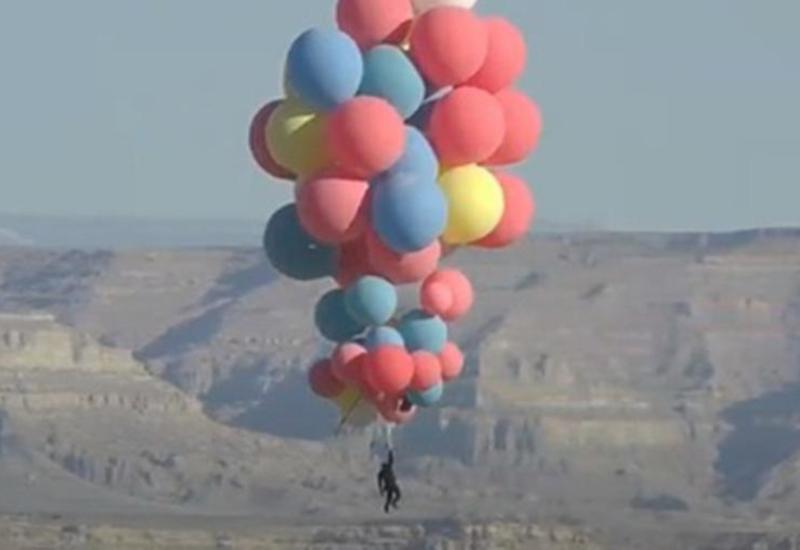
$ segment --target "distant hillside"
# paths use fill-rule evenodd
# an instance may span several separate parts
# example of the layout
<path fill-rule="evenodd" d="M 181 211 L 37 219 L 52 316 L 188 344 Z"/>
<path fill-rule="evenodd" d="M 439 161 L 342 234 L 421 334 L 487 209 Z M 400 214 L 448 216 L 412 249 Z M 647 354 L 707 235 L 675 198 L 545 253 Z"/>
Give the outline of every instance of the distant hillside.
<path fill-rule="evenodd" d="M 265 220 L 159 220 L 106 217 L 51 217 L 27 215 L 12 215 L 0 213 L 0 246 L 28 246 L 52 248 L 105 249 L 116 249 L 147 248 L 151 249 L 209 247 L 258 247 Z M 536 233 L 567 233 L 591 231 L 600 229 L 590 224 L 569 224 L 538 221 L 535 228 Z"/>

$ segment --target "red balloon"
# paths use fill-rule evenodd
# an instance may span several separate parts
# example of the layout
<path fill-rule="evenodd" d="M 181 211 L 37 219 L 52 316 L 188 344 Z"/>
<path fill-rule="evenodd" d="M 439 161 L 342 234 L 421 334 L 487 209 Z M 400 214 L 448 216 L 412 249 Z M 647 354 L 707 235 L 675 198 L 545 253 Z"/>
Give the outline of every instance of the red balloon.
<path fill-rule="evenodd" d="M 462 374 L 465 363 L 465 359 L 463 353 L 456 344 L 449 342 L 439 355 L 442 368 L 442 377 L 445 382 L 449 382 L 455 380 Z"/>
<path fill-rule="evenodd" d="M 292 180 L 296 178 L 296 176 L 278 164 L 273 157 L 268 148 L 266 136 L 266 127 L 273 112 L 283 102 L 280 100 L 276 100 L 264 106 L 254 117 L 251 124 L 249 134 L 249 143 L 252 155 L 257 164 L 265 171 L 276 178 Z"/>
<path fill-rule="evenodd" d="M 437 355 L 426 351 L 417 351 L 412 356 L 414 363 L 414 374 L 410 386 L 411 390 L 420 392 L 427 391 L 442 382 L 442 367 L 441 362 Z"/>
<path fill-rule="evenodd" d="M 510 174 L 499 172 L 494 173 L 503 191 L 505 199 L 505 210 L 498 226 L 486 237 L 473 244 L 477 246 L 491 249 L 502 248 L 510 245 L 524 237 L 530 229 L 535 215 L 536 207 L 533 195 L 527 184 L 522 180 Z"/>
<path fill-rule="evenodd" d="M 503 109 L 497 99 L 486 91 L 472 87 L 462 87 L 455 90 L 437 103 L 433 110 L 428 128 L 428 134 L 442 164 L 446 166 L 458 166 L 482 162 L 491 157 L 500 146 L 506 133 L 506 126 Z"/>
<path fill-rule="evenodd" d="M 379 412 L 385 421 L 394 424 L 402 425 L 412 421 L 418 409 L 414 406 L 406 403 L 403 396 L 390 396 L 380 399 L 376 404 Z"/>
<path fill-rule="evenodd" d="M 370 263 L 367 242 L 367 238 L 363 236 L 352 241 L 345 243 L 339 248 L 335 278 L 337 282 L 342 288 L 346 288 L 365 275 L 374 275 L 378 274 L 372 267 Z"/>
<path fill-rule="evenodd" d="M 438 281 L 434 281 L 430 283 L 422 286 L 421 293 L 421 303 L 422 307 L 428 314 L 443 317 L 453 307 L 455 299 L 452 289 L 448 285 Z"/>
<path fill-rule="evenodd" d="M 414 15 L 410 0 L 338 0 L 336 17 L 339 28 L 352 37 L 361 48 L 365 50 L 383 43 L 400 44 L 408 35 Z"/>
<path fill-rule="evenodd" d="M 452 297 L 452 305 L 445 311 L 437 313 L 444 321 L 451 322 L 459 319 L 467 314 L 474 304 L 474 289 L 469 279 L 462 272 L 452 269 L 444 269 L 436 272 L 427 278 L 423 284 L 422 291 L 423 297 L 427 292 L 431 292 L 429 288 L 440 285 L 446 287 L 450 290 Z"/>
<path fill-rule="evenodd" d="M 379 392 L 389 395 L 396 395 L 406 392 L 414 374 L 414 363 L 411 356 L 404 348 L 396 346 L 380 346 L 370 352 L 367 362 L 367 371 L 366 375 L 370 386 Z"/>
<path fill-rule="evenodd" d="M 421 251 L 405 254 L 398 254 L 385 245 L 374 231 L 367 229 L 366 240 L 369 256 L 369 263 L 377 273 L 396 285 L 415 283 L 420 281 L 435 271 L 441 257 L 441 244 L 437 241 Z"/>
<path fill-rule="evenodd" d="M 430 10 L 421 15 L 413 26 L 410 42 L 411 55 L 428 81 L 441 88 L 448 86 L 462 84 L 476 74 L 485 61 L 488 50 L 488 37 L 486 28 L 478 16 L 468 9 L 455 7 L 438 7 Z"/>
<path fill-rule="evenodd" d="M 369 179 L 391 167 L 402 155 L 405 149 L 406 131 L 402 117 L 391 104 L 380 98 L 362 96 L 346 102 L 331 115 L 327 127 L 327 141 L 331 149 L 333 159 L 341 169 L 358 177 Z"/>
<path fill-rule="evenodd" d="M 329 399 L 339 396 L 343 392 L 345 388 L 344 384 L 332 374 L 332 364 L 330 360 L 322 360 L 315 364 L 309 372 L 309 383 L 312 390 L 318 396 Z"/>
<path fill-rule="evenodd" d="M 361 381 L 363 364 L 366 360 L 367 356 L 367 350 L 362 346 L 353 342 L 340 345 L 334 352 L 331 362 L 332 373 L 341 382 L 347 384 L 356 384 Z"/>
<path fill-rule="evenodd" d="M 330 176 L 322 176 L 306 181 L 299 185 L 297 193 L 297 206 L 300 222 L 309 234 L 322 243 L 331 244 L 338 244 L 352 240 L 362 234 L 368 222 L 368 203 L 365 199 L 369 189 L 369 183 L 363 180 Z"/>
<path fill-rule="evenodd" d="M 500 92 L 495 96 L 501 106 L 504 115 L 505 125 L 505 133 L 500 146 L 485 162 L 489 165 L 504 165 L 517 163 L 522 161 L 535 150 L 540 138 L 543 124 L 541 113 L 537 105 L 521 92 L 513 89 L 507 89 Z"/>
<path fill-rule="evenodd" d="M 485 60 L 480 70 L 466 84 L 473 86 L 495 93 L 513 84 L 522 74 L 526 65 L 527 49 L 524 38 L 520 30 L 504 18 L 494 17 L 484 21 L 488 36 L 488 52 Z"/>

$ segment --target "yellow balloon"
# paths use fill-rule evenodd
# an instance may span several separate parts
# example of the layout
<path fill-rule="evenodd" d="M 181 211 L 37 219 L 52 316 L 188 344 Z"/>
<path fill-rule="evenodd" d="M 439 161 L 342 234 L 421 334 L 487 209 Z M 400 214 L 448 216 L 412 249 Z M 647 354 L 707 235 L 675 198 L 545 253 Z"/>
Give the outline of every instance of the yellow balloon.
<path fill-rule="evenodd" d="M 349 387 L 332 401 L 338 406 L 344 426 L 355 428 L 362 428 L 368 426 L 377 420 L 377 412 L 370 402 L 363 395 L 357 388 Z"/>
<path fill-rule="evenodd" d="M 356 387 L 349 386 L 338 396 L 333 399 L 334 402 L 343 414 L 345 414 L 355 406 L 361 398 L 362 396 L 361 392 Z"/>
<path fill-rule="evenodd" d="M 504 194 L 502 188 L 490 171 L 477 165 L 466 165 L 446 170 L 439 178 L 439 183 L 447 198 L 449 207 L 448 224 L 443 236 L 445 243 L 452 245 L 462 245 L 471 243 L 485 237 L 495 229 L 502 218 L 505 208 Z"/>
<path fill-rule="evenodd" d="M 276 162 L 288 170 L 300 176 L 307 176 L 328 166 L 330 161 L 325 141 L 325 116 L 316 112 L 292 98 L 288 98 L 272 113 L 266 130 L 268 148 Z"/>

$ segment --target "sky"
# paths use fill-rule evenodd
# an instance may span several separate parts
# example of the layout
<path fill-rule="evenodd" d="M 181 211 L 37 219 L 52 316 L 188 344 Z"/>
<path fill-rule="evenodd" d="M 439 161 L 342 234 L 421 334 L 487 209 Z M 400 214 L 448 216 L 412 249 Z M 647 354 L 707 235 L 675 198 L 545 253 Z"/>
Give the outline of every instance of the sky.
<path fill-rule="evenodd" d="M 541 147 L 528 163 L 515 168 L 535 190 L 541 219 L 563 223 L 589 223 L 620 230 L 725 230 L 766 226 L 800 225 L 800 94 L 800 3 L 796 0 L 479 0 L 479 12 L 506 16 L 522 28 L 530 46 L 530 64 L 518 86 L 536 98 L 546 118 Z M 266 178 L 253 166 L 246 146 L 250 117 L 264 103 L 279 96 L 283 59 L 293 38 L 308 27 L 333 25 L 334 0 L 0 0 L 0 212 L 68 216 L 131 216 L 143 218 L 261 220 L 290 199 L 290 185 Z"/>

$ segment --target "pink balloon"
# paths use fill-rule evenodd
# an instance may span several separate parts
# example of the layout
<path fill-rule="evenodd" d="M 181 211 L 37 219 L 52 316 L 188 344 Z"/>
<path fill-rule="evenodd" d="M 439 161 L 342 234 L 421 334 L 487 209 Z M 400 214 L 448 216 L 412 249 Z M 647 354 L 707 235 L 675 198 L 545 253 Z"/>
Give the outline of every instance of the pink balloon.
<path fill-rule="evenodd" d="M 448 285 L 438 281 L 434 281 L 430 283 L 423 285 L 421 289 L 421 306 L 428 314 L 442 317 L 447 314 L 454 304 L 455 298 L 453 291 Z"/>
<path fill-rule="evenodd" d="M 347 384 L 356 384 L 361 381 L 362 369 L 363 363 L 367 358 L 367 350 L 362 346 L 353 342 L 340 345 L 334 352 L 331 362 L 332 373 L 341 382 Z"/>
<path fill-rule="evenodd" d="M 401 396 L 389 396 L 383 398 L 376 403 L 379 412 L 385 421 L 395 424 L 401 425 L 406 424 L 412 420 L 415 416 L 417 411 L 416 407 L 412 405 L 404 410 L 404 398 Z"/>
<path fill-rule="evenodd" d="M 472 307 L 474 303 L 474 289 L 469 279 L 462 272 L 452 269 L 444 269 L 436 272 L 427 278 L 424 282 L 422 288 L 422 294 L 429 292 L 430 287 L 441 285 L 448 288 L 452 294 L 452 305 L 445 311 L 438 313 L 441 318 L 448 322 L 456 321 L 466 315 Z"/>
<path fill-rule="evenodd" d="M 362 49 L 367 50 L 382 43 L 401 44 L 408 35 L 414 15 L 410 0 L 338 0 L 336 17 L 339 28 L 352 37 Z"/>
<path fill-rule="evenodd" d="M 251 124 L 249 134 L 249 143 L 252 155 L 257 164 L 265 171 L 276 178 L 282 179 L 293 180 L 296 176 L 278 164 L 273 157 L 268 148 L 266 136 L 266 131 L 267 125 L 271 116 L 274 111 L 282 102 L 281 100 L 276 100 L 264 106 L 254 117 Z"/>
<path fill-rule="evenodd" d="M 447 166 L 458 166 L 475 163 L 480 163 L 491 157 L 502 143 L 507 129 L 503 110 L 498 100 L 486 91 L 477 88 L 465 86 L 455 90 L 437 103 L 433 110 L 428 128 L 428 134 L 442 165 Z"/>
<path fill-rule="evenodd" d="M 435 354 L 425 351 L 417 351 L 412 356 L 414 363 L 414 374 L 410 386 L 411 390 L 420 392 L 427 391 L 442 382 L 442 367 L 440 359 Z"/>
<path fill-rule="evenodd" d="M 298 186 L 297 197 L 298 215 L 301 223 L 308 233 L 320 242 L 328 244 L 338 244 L 349 241 L 359 236 L 366 228 L 368 217 L 368 203 L 365 199 L 370 188 L 367 181 L 342 177 L 322 176 L 304 182 Z"/>
<path fill-rule="evenodd" d="M 493 154 L 486 160 L 486 164 L 495 166 L 513 164 L 522 161 L 536 149 L 541 135 L 543 123 L 541 113 L 537 105 L 521 92 L 513 89 L 507 89 L 498 93 L 495 97 L 501 106 L 505 123 L 505 133 L 501 144 Z"/>
<path fill-rule="evenodd" d="M 505 201 L 505 210 L 498 226 L 487 236 L 473 244 L 479 247 L 493 249 L 506 247 L 523 238 L 530 230 L 536 211 L 535 201 L 532 192 L 524 181 L 512 175 L 496 171 L 494 174 L 503 190 Z"/>
<path fill-rule="evenodd" d="M 450 382 L 461 376 L 465 365 L 465 359 L 463 353 L 456 344 L 449 342 L 439 355 L 442 368 L 442 377 L 445 382 Z"/>
<path fill-rule="evenodd" d="M 414 374 L 414 362 L 406 349 L 398 346 L 380 346 L 370 352 L 367 362 L 367 378 L 370 386 L 379 392 L 389 395 L 396 395 L 406 392 Z"/>
<path fill-rule="evenodd" d="M 371 267 L 366 237 L 367 236 L 364 235 L 352 241 L 342 244 L 338 252 L 335 280 L 342 288 L 346 288 L 365 275 L 375 275 L 379 273 Z"/>
<path fill-rule="evenodd" d="M 488 46 L 488 38 L 486 28 L 478 17 L 471 10 L 455 7 L 440 7 L 429 10 L 419 17 L 412 29 L 410 44 L 411 55 L 428 81 L 440 88 L 462 84 L 478 72 L 487 56 Z"/>
<path fill-rule="evenodd" d="M 406 131 L 403 119 L 393 106 L 383 99 L 365 96 L 361 96 L 347 102 L 338 108 L 330 117 L 327 128 L 327 141 L 331 149 L 333 159 L 341 169 L 360 178 L 369 179 L 391 167 L 402 155 L 405 149 Z"/>
<path fill-rule="evenodd" d="M 373 230 L 367 230 L 366 239 L 369 256 L 369 263 L 376 272 L 393 283 L 399 285 L 419 282 L 436 270 L 441 256 L 441 244 L 437 241 L 421 251 L 405 254 L 397 254 L 382 242 L 379 236 Z"/>
<path fill-rule="evenodd" d="M 495 93 L 513 84 L 522 74 L 526 65 L 527 49 L 524 38 L 519 29 L 505 19 L 497 17 L 487 19 L 483 22 L 488 34 L 488 52 L 485 60 L 481 68 L 466 84 L 473 86 Z"/>
<path fill-rule="evenodd" d="M 333 375 L 331 360 L 323 360 L 316 363 L 309 372 L 309 383 L 312 390 L 318 396 L 329 399 L 336 397 L 342 393 L 345 388 L 344 384 Z"/>

